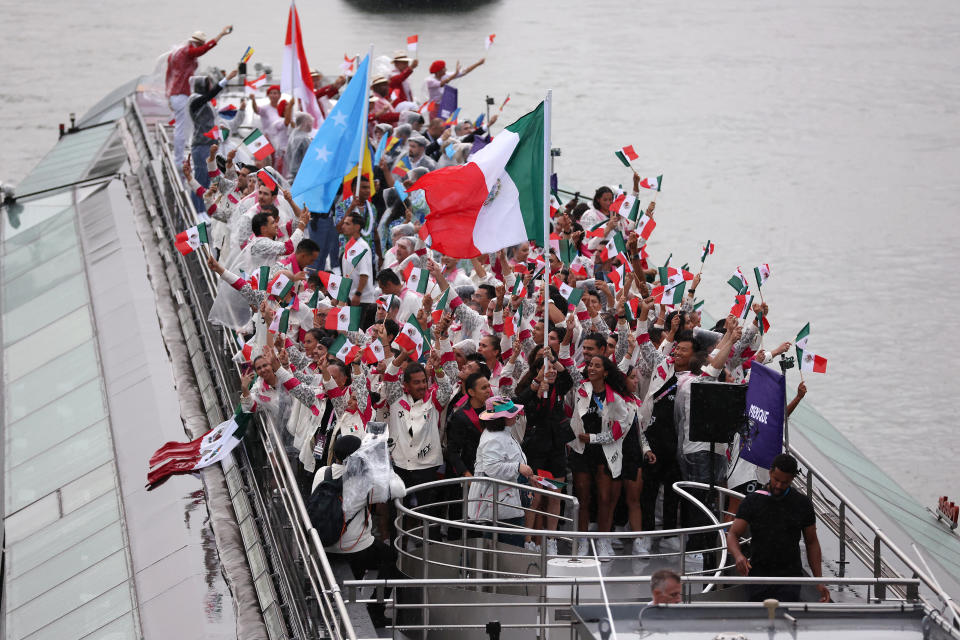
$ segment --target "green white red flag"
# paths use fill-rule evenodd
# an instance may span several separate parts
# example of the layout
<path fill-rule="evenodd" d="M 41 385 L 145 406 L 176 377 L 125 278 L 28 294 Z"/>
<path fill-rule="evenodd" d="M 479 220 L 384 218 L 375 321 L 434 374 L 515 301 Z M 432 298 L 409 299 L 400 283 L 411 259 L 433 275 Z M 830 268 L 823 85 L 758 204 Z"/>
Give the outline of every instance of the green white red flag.
<path fill-rule="evenodd" d="M 629 145 L 615 151 L 615 156 L 623 163 L 625 167 L 630 167 L 632 161 L 637 160 L 639 156 L 632 145 Z"/>
<path fill-rule="evenodd" d="M 609 211 L 623 217 L 628 218 L 634 210 L 639 208 L 638 199 L 631 194 L 622 193 L 612 202 Z"/>
<path fill-rule="evenodd" d="M 609 281 L 614 285 L 616 291 L 619 292 L 624 286 L 626 275 L 626 265 L 621 265 L 608 274 Z"/>
<path fill-rule="evenodd" d="M 656 227 L 656 223 L 653 218 L 644 213 L 638 220 L 636 228 L 637 234 L 646 240 L 649 240 L 650 236 L 655 228 Z"/>
<path fill-rule="evenodd" d="M 753 295 L 746 293 L 735 296 L 735 303 L 729 313 L 741 319 L 745 319 L 751 310 Z"/>
<path fill-rule="evenodd" d="M 323 271 L 318 271 L 318 276 L 332 299 L 344 302 L 348 301 L 352 287 L 352 280 L 339 275 Z"/>
<path fill-rule="evenodd" d="M 424 354 L 423 353 L 429 350 L 429 336 L 418 323 L 415 316 L 411 315 L 401 329 L 394 341 L 393 345 L 399 349 L 408 352 L 413 351 L 417 360 Z"/>
<path fill-rule="evenodd" d="M 800 367 L 801 371 L 821 373 L 826 373 L 827 359 L 810 351 L 803 351 L 800 361 Z"/>
<path fill-rule="evenodd" d="M 268 288 L 269 294 L 275 298 L 281 299 L 288 294 L 295 284 L 293 280 L 284 273 L 279 273 L 269 283 Z"/>
<path fill-rule="evenodd" d="M 367 252 L 367 248 L 362 248 L 362 243 L 358 243 L 358 238 L 351 238 L 346 244 L 344 248 L 344 258 L 348 261 L 355 267 L 359 264 Z"/>
<path fill-rule="evenodd" d="M 432 322 L 436 323 L 442 318 L 442 314 L 448 308 L 451 287 L 448 287 L 442 294 L 438 300 L 434 309 L 431 313 Z"/>
<path fill-rule="evenodd" d="M 274 149 L 265 135 L 258 129 L 256 129 L 244 139 L 244 144 L 252 154 L 256 160 L 261 161 L 274 152 Z"/>
<path fill-rule="evenodd" d="M 625 264 L 629 261 L 626 252 L 626 246 L 622 235 L 619 230 L 614 232 L 613 236 L 608 240 L 600 254 L 600 261 L 603 262 L 617 258 Z"/>
<path fill-rule="evenodd" d="M 433 248 L 450 257 L 471 258 L 531 240 L 544 248 L 544 189 L 545 133 L 544 106 L 542 102 L 535 110 L 525 115 L 499 133 L 492 142 L 470 157 L 470 161 L 463 165 L 447 167 L 427 173 L 411 186 L 409 192 L 422 189 L 430 212 L 420 230 L 420 236 Z"/>
<path fill-rule="evenodd" d="M 362 361 L 367 364 L 373 365 L 385 359 L 386 353 L 383 344 L 380 340 L 374 340 L 365 346 L 361 355 Z"/>
<path fill-rule="evenodd" d="M 183 255 L 187 255 L 199 249 L 200 245 L 209 242 L 207 232 L 207 226 L 205 222 L 202 222 L 197 225 L 177 234 L 175 238 L 175 248 Z"/>
<path fill-rule="evenodd" d="M 336 358 L 349 366 L 360 352 L 360 348 L 349 340 L 344 335 L 340 335 L 331 345 L 327 351 L 334 354 Z"/>
<path fill-rule="evenodd" d="M 674 285 L 653 287 L 651 293 L 656 303 L 669 306 L 677 306 L 682 304 L 686 283 L 682 280 Z"/>
<path fill-rule="evenodd" d="M 757 284 L 759 289 L 766 281 L 770 276 L 770 268 L 768 264 L 764 263 L 754 268 L 754 273 Z"/>
<path fill-rule="evenodd" d="M 325 323 L 325 329 L 337 331 L 358 331 L 360 327 L 362 315 L 362 308 L 357 306 L 349 306 L 331 310 L 326 314 Z"/>
<path fill-rule="evenodd" d="M 654 190 L 658 192 L 661 190 L 662 182 L 662 174 L 653 178 L 641 178 L 639 185 L 640 187 L 645 189 Z"/>
<path fill-rule="evenodd" d="M 405 286 L 410 289 L 422 294 L 426 292 L 429 284 L 429 271 L 426 269 L 415 267 L 414 262 L 410 261 L 404 271 Z"/>
<path fill-rule="evenodd" d="M 738 294 L 743 294 L 747 292 L 748 288 L 748 284 L 739 266 L 738 266 L 732 276 L 727 280 L 728 284 L 736 290 Z"/>
<path fill-rule="evenodd" d="M 234 416 L 196 439 L 188 442 L 167 442 L 152 455 L 148 464 L 147 489 L 153 489 L 172 475 L 192 472 L 214 464 L 225 458 L 241 441 L 253 414 L 244 412 L 238 407 Z"/>
<path fill-rule="evenodd" d="M 701 263 L 704 263 L 707 256 L 713 254 L 715 246 L 712 242 L 708 240 L 706 244 L 702 248 Z"/>
<path fill-rule="evenodd" d="M 575 308 L 582 298 L 583 290 L 579 288 L 573 287 L 561 281 L 558 277 L 554 276 L 552 279 L 552 283 L 559 291 L 561 295 L 568 303 L 568 309 L 572 309 Z"/>

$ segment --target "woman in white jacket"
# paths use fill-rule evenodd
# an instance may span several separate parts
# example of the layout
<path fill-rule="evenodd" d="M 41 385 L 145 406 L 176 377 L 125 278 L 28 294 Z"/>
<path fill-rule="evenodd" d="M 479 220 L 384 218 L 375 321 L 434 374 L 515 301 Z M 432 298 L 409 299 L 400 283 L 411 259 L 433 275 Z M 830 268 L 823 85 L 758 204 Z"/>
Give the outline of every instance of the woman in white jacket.
<path fill-rule="evenodd" d="M 479 478 L 486 477 L 513 482 L 517 482 L 520 476 L 536 480 L 535 472 L 527 463 L 526 457 L 519 443 L 513 436 L 512 429 L 506 429 L 515 423 L 518 415 L 522 413 L 524 406 L 514 404 L 512 400 L 503 396 L 493 396 L 486 401 L 486 411 L 478 415 L 484 430 L 479 441 L 473 475 Z M 476 521 L 492 521 L 494 496 L 497 502 L 497 524 L 522 526 L 524 513 L 522 509 L 519 489 L 480 481 L 472 481 L 469 487 L 468 496 L 468 519 Z M 498 540 L 519 546 L 523 545 L 523 535 L 501 535 Z"/>

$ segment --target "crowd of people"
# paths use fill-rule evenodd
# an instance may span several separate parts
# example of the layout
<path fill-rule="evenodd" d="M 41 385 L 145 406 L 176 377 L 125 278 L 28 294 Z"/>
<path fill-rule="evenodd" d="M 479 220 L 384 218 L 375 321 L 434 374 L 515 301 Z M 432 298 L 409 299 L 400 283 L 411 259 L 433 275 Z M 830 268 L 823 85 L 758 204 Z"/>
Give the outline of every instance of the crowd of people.
<path fill-rule="evenodd" d="M 707 379 L 746 384 L 752 366 L 768 364 L 791 345 L 762 346 L 762 328 L 771 311 L 766 302 L 705 328 L 696 296 L 702 275 L 686 268 L 657 269 L 648 264 L 647 243 L 627 216 L 610 209 L 619 193 L 602 185 L 591 199 L 570 198 L 551 219 L 552 242 L 545 248 L 526 243 L 467 260 L 441 255 L 426 246 L 417 231 L 430 211 L 410 188 L 420 176 L 441 167 L 465 163 L 473 150 L 490 139 L 492 120 L 479 127 L 464 119 L 451 126 L 434 113 L 440 89 L 477 65 L 449 72 L 443 60 L 432 62 L 420 97 L 410 87 L 418 62 L 401 53 L 392 58 L 393 74 L 372 77 L 368 144 L 373 152 L 388 137 L 372 177 L 349 180 L 328 212 L 300 208 L 288 189 L 316 124 L 305 108 L 270 85 L 264 100 L 249 101 L 275 153 L 258 161 L 239 161 L 237 118 L 225 121 L 211 103 L 233 77 L 194 76 L 197 57 L 217 43 L 198 33 L 170 72 L 180 75 L 169 85 L 176 118 L 192 117 L 191 159 L 182 165 L 198 208 L 213 219 L 207 263 L 222 281 L 209 320 L 237 333 L 242 344 L 235 357 L 243 368 L 241 403 L 246 411 L 264 413 L 282 434 L 310 492 L 311 478 L 344 457 L 338 441 L 350 435 L 362 439 L 370 422 L 386 422 L 394 471 L 408 490 L 443 477 L 489 477 L 574 493 L 580 503 L 577 531 L 643 531 L 706 524 L 701 513 L 680 506 L 671 484 L 682 479 L 741 489 L 765 485 L 769 472 L 739 458 L 739 440 L 715 445 L 690 439 L 690 385 Z M 512 489 L 500 493 L 499 521 L 557 531 L 562 500 Z M 329 552 L 358 553 L 389 537 L 391 519 L 382 516 L 378 528 L 352 526 Z M 491 485 L 471 484 L 465 515 L 452 507 L 444 515 L 479 522 L 490 521 Z M 570 549 L 558 544 L 558 537 L 518 538 L 518 544 L 553 555 L 591 553 L 586 536 Z M 347 80 L 343 76 L 324 84 L 316 71 L 316 96 L 323 114 Z M 685 282 L 682 300 L 651 295 L 675 275 Z M 619 554 L 609 537 L 596 538 L 597 555 L 605 561 Z M 422 507 L 451 497 L 423 488 L 414 494 Z M 652 550 L 639 538 L 619 553 L 641 556 Z M 690 540 L 688 551 L 716 546 L 717 536 Z M 616 233 L 626 240 L 618 256 L 603 249 Z M 227 129 L 228 143 L 203 135 L 216 125 Z M 794 408 L 806 391 L 802 384 L 789 408 Z M 548 265 L 552 280 L 545 288 L 541 274 Z M 639 177 L 634 173 L 633 196 L 640 198 Z M 655 216 L 655 202 L 648 203 L 646 216 Z"/>

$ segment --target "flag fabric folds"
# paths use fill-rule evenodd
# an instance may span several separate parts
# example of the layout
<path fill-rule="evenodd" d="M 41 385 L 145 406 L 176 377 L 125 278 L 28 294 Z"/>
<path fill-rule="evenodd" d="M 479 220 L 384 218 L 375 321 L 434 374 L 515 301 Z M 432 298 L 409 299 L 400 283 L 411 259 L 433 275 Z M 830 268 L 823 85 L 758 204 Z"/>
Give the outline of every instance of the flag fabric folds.
<path fill-rule="evenodd" d="M 362 143 L 366 144 L 367 121 L 367 79 L 369 64 L 369 56 L 364 56 L 357 71 L 342 93 L 340 98 L 318 130 L 306 152 L 291 189 L 291 193 L 298 203 L 303 203 L 309 211 L 328 212 L 333 204 L 344 178 L 358 163 Z"/>
<path fill-rule="evenodd" d="M 299 18 L 295 3 L 291 2 L 288 19 L 282 63 L 280 88 L 282 92 L 291 95 L 302 103 L 304 109 L 314 118 L 314 122 L 320 124 L 323 120 L 314 92 L 314 88 L 307 60 L 302 38 Z"/>
<path fill-rule="evenodd" d="M 535 110 L 525 115 L 498 134 L 490 144 L 472 156 L 467 164 L 439 169 L 420 178 L 409 190 L 423 189 L 430 212 L 420 230 L 421 238 L 430 238 L 431 246 L 445 255 L 458 258 L 470 258 L 531 240 L 543 248 L 545 242 L 543 226 L 544 206 L 544 106 L 542 102 Z"/>
<path fill-rule="evenodd" d="M 175 238 L 175 248 L 183 255 L 187 255 L 199 249 L 201 244 L 208 243 L 207 226 L 205 222 L 202 222 L 197 225 L 177 234 Z"/>

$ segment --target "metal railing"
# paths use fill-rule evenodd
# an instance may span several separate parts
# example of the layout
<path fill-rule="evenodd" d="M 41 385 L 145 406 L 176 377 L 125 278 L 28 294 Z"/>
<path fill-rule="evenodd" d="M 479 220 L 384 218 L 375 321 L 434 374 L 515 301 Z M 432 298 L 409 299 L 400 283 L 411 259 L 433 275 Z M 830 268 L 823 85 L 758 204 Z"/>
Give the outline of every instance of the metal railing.
<path fill-rule="evenodd" d="M 296 476 L 273 424 L 266 418 L 249 432 L 233 455 L 233 463 L 239 471 L 246 496 L 257 516 L 251 520 L 257 525 L 271 569 L 267 575 L 280 595 L 280 607 L 286 628 L 281 637 L 355 639 L 356 635 L 338 584 L 317 533 L 310 522 Z M 188 344 L 210 423 L 215 424 L 232 413 L 239 390 L 239 369 L 232 358 L 238 349 L 233 332 L 208 324 L 206 317 L 216 295 L 218 279 L 206 266 L 202 256 L 184 256 L 163 248 L 169 276 L 176 276 L 175 290 L 182 286 L 180 305 L 181 322 L 192 322 L 202 340 L 194 344 Z M 127 116 L 127 124 L 141 158 L 140 181 L 148 183 L 144 190 L 159 224 L 155 231 L 162 242 L 171 243 L 175 234 L 199 222 L 189 194 L 181 180 L 182 170 L 174 164 L 167 132 L 159 122 L 152 128 L 147 127 L 135 103 L 130 100 Z M 266 599 L 257 580 L 262 607 Z M 230 484 L 230 465 L 224 466 Z"/>
<path fill-rule="evenodd" d="M 803 467 L 803 473 L 794 481 L 805 490 L 807 495 L 822 512 L 828 512 L 836 516 L 835 520 L 821 516 L 821 520 L 837 535 L 839 544 L 839 573 L 842 578 L 846 572 L 846 553 L 849 546 L 864 564 L 871 569 L 876 578 L 899 574 L 883 559 L 882 548 L 886 548 L 942 602 L 939 607 L 928 598 L 920 596 L 930 608 L 939 611 L 948 610 L 952 626 L 960 628 L 958 615 L 960 608 L 933 578 L 900 549 L 892 539 L 861 509 L 852 502 L 827 478 L 819 471 L 791 444 L 789 450 Z M 849 514 L 855 516 L 873 539 L 868 541 L 851 520 Z M 884 598 L 882 587 L 876 596 L 880 599 Z M 830 496 L 825 495 L 822 489 L 829 491 Z M 820 493 L 814 491 L 815 485 Z"/>
<path fill-rule="evenodd" d="M 272 544 L 267 546 L 275 569 L 271 574 L 285 596 L 285 619 L 297 637 L 355 638 L 346 604 L 315 529 L 310 523 L 296 477 L 274 426 L 267 421 L 247 437 L 234 458 L 247 481 L 247 492 L 260 514 L 259 525 Z M 885 590 L 893 587 L 901 600 L 911 601 L 911 588 L 924 585 L 942 602 L 939 607 L 921 594 L 920 599 L 933 611 L 949 610 L 948 619 L 956 626 L 958 609 L 951 597 L 870 519 L 792 445 L 788 447 L 806 469 L 800 483 L 817 506 L 822 520 L 837 535 L 840 546 L 840 577 L 818 580 L 829 585 L 869 585 L 877 601 L 890 600 Z M 239 372 L 231 357 L 237 349 L 232 334 L 210 326 L 205 317 L 215 296 L 217 279 L 196 257 L 188 258 L 166 251 L 164 260 L 175 265 L 189 301 L 188 308 L 207 347 L 198 355 L 206 366 L 194 366 L 212 424 L 232 411 L 232 399 L 237 397 Z M 508 534 L 560 537 L 574 545 L 579 538 L 655 539 L 676 535 L 681 543 L 678 553 L 616 556 L 621 559 L 678 556 L 685 585 L 704 585 L 706 592 L 718 585 L 749 583 L 749 578 L 722 577 L 727 556 L 725 536 L 719 535 L 719 546 L 702 551 L 720 551 L 722 560 L 710 576 L 696 576 L 701 572 L 686 571 L 687 553 L 683 551 L 688 536 L 699 533 L 721 533 L 730 524 L 718 522 L 710 509 L 685 492 L 685 488 L 704 489 L 705 485 L 678 482 L 675 489 L 714 522 L 710 526 L 664 531 L 602 533 L 497 527 L 458 521 L 455 526 L 493 537 Z M 173 164 L 170 142 L 161 123 L 149 130 L 132 100 L 128 121 L 133 121 L 145 156 L 157 164 L 144 163 L 144 173 L 151 184 L 162 227 L 155 230 L 171 242 L 174 234 L 198 223 L 189 194 L 180 180 L 181 170 Z M 433 541 L 423 532 L 427 526 L 444 524 L 448 521 L 399 505 L 402 515 L 421 520 L 419 528 L 398 528 L 397 551 L 404 557 L 421 562 L 426 576 L 416 581 L 345 581 L 352 593 L 358 586 L 415 586 L 425 590 L 428 586 L 466 586 L 485 588 L 513 585 L 520 579 L 527 585 L 600 583 L 583 578 L 571 580 L 531 574 L 518 578 L 500 577 L 496 565 L 479 573 L 495 577 L 472 577 L 463 585 L 442 578 L 428 579 L 430 567 L 463 570 L 430 558 L 430 550 L 450 543 Z M 845 578 L 847 550 L 854 552 L 874 573 L 872 578 Z M 881 547 L 886 547 L 916 578 L 900 578 L 898 572 L 884 560 Z M 577 507 L 575 498 L 550 491 L 546 492 Z M 422 547 L 420 556 L 406 549 L 408 539 Z M 469 551 L 503 557 L 500 551 L 473 548 Z M 544 544 L 539 555 L 542 568 L 547 564 Z M 737 493 L 716 486 L 718 493 L 740 497 Z M 541 616 L 541 624 L 525 627 L 542 629 L 550 627 Z M 575 522 L 575 516 L 559 518 L 564 522 Z M 643 583 L 644 576 L 627 579 Z M 540 491 L 535 487 L 522 486 L 527 491 Z M 463 479 L 441 481 L 452 485 Z M 613 584 L 624 579 L 605 578 Z M 408 605 L 394 604 L 400 610 Z"/>

